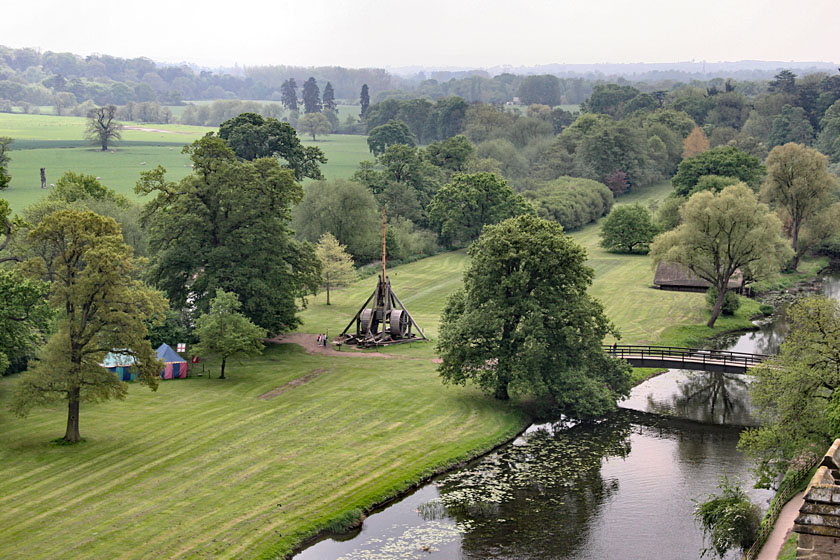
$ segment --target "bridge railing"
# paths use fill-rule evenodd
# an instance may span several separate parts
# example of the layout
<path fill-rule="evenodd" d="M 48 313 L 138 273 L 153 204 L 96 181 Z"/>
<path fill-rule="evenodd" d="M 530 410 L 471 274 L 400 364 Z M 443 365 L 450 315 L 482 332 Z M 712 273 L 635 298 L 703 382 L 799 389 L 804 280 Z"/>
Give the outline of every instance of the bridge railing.
<path fill-rule="evenodd" d="M 722 350 L 700 349 L 671 346 L 627 345 L 603 345 L 604 351 L 614 357 L 640 359 L 656 359 L 672 361 L 689 362 L 693 364 L 733 366 L 748 368 L 759 364 L 772 356 L 760 354 L 737 352 Z"/>

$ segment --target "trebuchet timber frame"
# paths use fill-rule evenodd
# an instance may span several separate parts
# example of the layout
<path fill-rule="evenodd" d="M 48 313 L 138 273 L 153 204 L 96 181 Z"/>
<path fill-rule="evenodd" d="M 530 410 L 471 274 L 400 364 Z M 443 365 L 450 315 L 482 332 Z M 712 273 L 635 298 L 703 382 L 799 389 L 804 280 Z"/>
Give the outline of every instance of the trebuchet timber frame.
<path fill-rule="evenodd" d="M 375 290 L 367 299 L 341 334 L 334 342 L 338 344 L 349 344 L 364 348 L 416 341 L 428 341 L 427 337 L 395 293 L 386 272 L 386 216 L 383 208 L 382 239 L 382 272 L 379 276 Z M 349 332 L 355 324 L 355 333 Z M 411 331 L 413 326 L 419 335 Z"/>

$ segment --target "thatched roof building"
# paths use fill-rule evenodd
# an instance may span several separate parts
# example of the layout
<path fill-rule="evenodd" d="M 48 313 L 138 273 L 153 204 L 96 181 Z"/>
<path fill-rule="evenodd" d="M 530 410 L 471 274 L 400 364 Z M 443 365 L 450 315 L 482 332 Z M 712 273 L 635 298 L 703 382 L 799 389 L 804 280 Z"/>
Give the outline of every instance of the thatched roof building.
<path fill-rule="evenodd" d="M 689 291 L 704 292 L 709 288 L 711 284 L 705 280 L 697 276 L 686 267 L 678 263 L 666 262 L 660 262 L 657 267 L 654 279 L 654 286 L 661 289 L 681 291 Z M 737 291 L 742 287 L 743 279 L 743 274 L 738 270 L 731 278 L 728 285 L 728 289 Z"/>

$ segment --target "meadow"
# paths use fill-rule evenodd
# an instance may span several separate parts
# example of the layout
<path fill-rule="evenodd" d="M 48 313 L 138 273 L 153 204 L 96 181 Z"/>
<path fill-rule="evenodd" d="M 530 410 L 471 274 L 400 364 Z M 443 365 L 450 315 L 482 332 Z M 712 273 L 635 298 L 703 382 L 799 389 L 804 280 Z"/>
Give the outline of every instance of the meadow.
<path fill-rule="evenodd" d="M 122 140 L 106 153 L 90 145 L 83 138 L 86 119 L 81 117 L 61 117 L 42 115 L 1 114 L 0 119 L 0 136 L 8 136 L 14 139 L 10 152 L 9 172 L 12 178 L 10 187 L 1 194 L 17 212 L 46 195 L 40 184 L 40 168 L 44 166 L 48 184 L 53 183 L 67 170 L 102 177 L 100 182 L 120 193 L 135 199 L 134 186 L 141 172 L 161 165 L 167 169 L 167 178 L 177 181 L 191 173 L 189 158 L 180 152 L 184 145 L 192 142 L 216 128 L 179 125 L 164 125 L 128 122 L 123 124 L 135 128 L 122 131 Z M 327 179 L 350 178 L 361 160 L 370 158 L 365 136 L 343 135 L 331 135 L 315 142 L 301 138 L 304 145 L 319 145 L 327 156 L 329 162 L 321 167 Z"/>
<path fill-rule="evenodd" d="M 63 433 L 66 406 L 35 410 L 26 420 L 11 416 L 8 405 L 19 375 L 0 379 L 0 542 L 0 558 L 276 558 L 288 554 L 305 539 L 330 526 L 341 526 L 372 506 L 404 490 L 435 471 L 472 456 L 514 436 L 529 423 L 523 401 L 499 402 L 474 389 L 441 384 L 432 361 L 439 317 L 448 295 L 459 286 L 468 255 L 456 250 L 388 270 L 394 289 L 432 341 L 399 346 L 365 355 L 308 354 L 295 344 L 270 345 L 263 355 L 228 363 L 227 380 L 218 380 L 212 360 L 192 370 L 203 376 L 163 382 L 157 392 L 132 384 L 125 402 L 83 403 L 81 413 L 82 444 L 62 447 L 50 442 Z M 680 324 L 700 324 L 706 317 L 704 295 L 649 289 L 654 274 L 648 256 L 611 254 L 598 246 L 598 225 L 592 224 L 570 235 L 586 248 L 596 277 L 591 291 L 621 331 L 623 342 L 655 342 Z M 107 185 L 129 194 L 136 172 L 130 163 L 166 161 L 177 168 L 179 150 L 163 141 L 176 134 L 180 143 L 204 133 L 174 127 L 170 133 L 134 131 L 115 155 L 81 147 L 14 150 L 12 173 L 33 154 L 56 152 L 54 165 L 119 156 L 123 162 L 97 171 Z M 375 287 L 376 277 L 363 278 L 331 294 L 333 305 L 326 306 L 324 293 L 309 300 L 299 332 L 339 334 Z M 0 117 L 0 133 L 33 142 L 70 142 L 83 123 L 53 116 L 16 123 Z M 331 137 L 321 144 L 331 157 L 327 175 L 351 174 L 357 160 L 367 157 L 363 137 Z M 621 198 L 619 203 L 656 201 L 669 194 L 670 184 L 662 183 Z M 749 305 L 734 318 L 721 322 L 717 332 L 748 324 Z M 16 209 L 41 195 L 15 183 L 3 196 L 21 190 Z M 124 183 L 106 181 L 109 172 L 128 176 Z M 157 152 L 143 152 L 147 140 L 161 142 Z M 270 399 L 258 398 L 276 388 L 280 394 Z M 66 167 L 90 173 L 94 168 Z M 37 126 L 39 119 L 58 119 Z"/>

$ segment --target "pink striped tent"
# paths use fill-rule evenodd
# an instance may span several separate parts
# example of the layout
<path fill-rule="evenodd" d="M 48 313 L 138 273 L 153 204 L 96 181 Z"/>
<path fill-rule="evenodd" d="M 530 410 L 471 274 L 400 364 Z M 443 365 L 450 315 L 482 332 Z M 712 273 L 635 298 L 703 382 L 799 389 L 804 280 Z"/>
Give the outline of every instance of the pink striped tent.
<path fill-rule="evenodd" d="M 187 378 L 188 363 L 168 345 L 164 343 L 156 350 L 158 359 L 166 364 L 161 373 L 161 379 Z"/>

